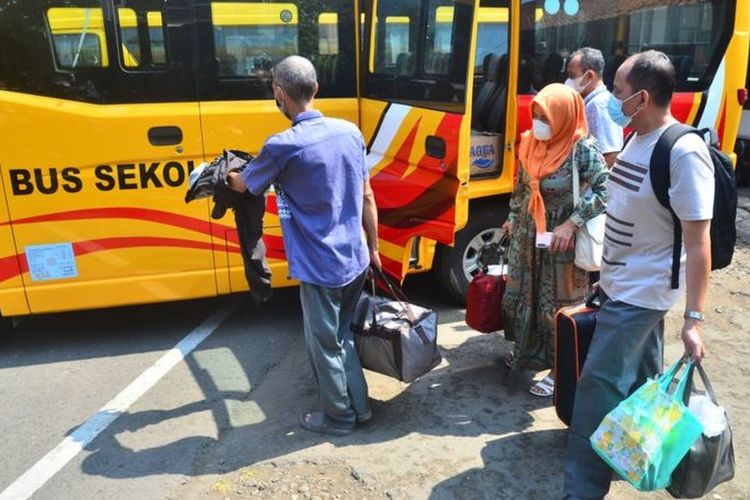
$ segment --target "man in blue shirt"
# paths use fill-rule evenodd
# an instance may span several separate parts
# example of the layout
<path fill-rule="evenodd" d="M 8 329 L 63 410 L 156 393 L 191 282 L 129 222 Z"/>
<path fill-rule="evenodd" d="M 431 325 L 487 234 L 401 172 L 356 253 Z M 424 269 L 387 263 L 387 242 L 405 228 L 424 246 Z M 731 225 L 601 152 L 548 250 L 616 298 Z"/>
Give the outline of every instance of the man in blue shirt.
<path fill-rule="evenodd" d="M 571 56 L 567 67 L 568 79 L 564 83 L 580 93 L 584 100 L 585 106 L 585 113 L 591 134 L 597 141 L 600 152 L 603 156 L 609 168 L 613 166 L 616 155 L 623 149 L 623 129 L 612 120 L 608 113 L 607 109 L 610 93 L 602 81 L 602 77 L 605 64 L 603 56 L 600 50 L 588 47 L 584 47 L 574 52 Z"/>
<path fill-rule="evenodd" d="M 372 416 L 369 406 L 367 387 L 350 328 L 353 312 L 363 287 L 366 272 L 370 264 L 381 267 L 378 251 L 377 212 L 365 160 L 365 144 L 358 128 L 347 121 L 325 117 L 313 107 L 313 99 L 318 90 L 316 72 L 310 61 L 300 56 L 289 56 L 273 69 L 273 93 L 280 111 L 292 121 L 292 127 L 268 138 L 257 157 L 240 173 L 230 173 L 228 180 L 231 187 L 241 192 L 248 188 L 253 194 L 262 194 L 271 184 L 275 189 L 290 276 L 299 280 L 305 338 L 309 356 L 320 390 L 322 411 L 302 414 L 301 425 L 311 431 L 339 435 L 351 434 L 357 422 L 364 422 Z"/>

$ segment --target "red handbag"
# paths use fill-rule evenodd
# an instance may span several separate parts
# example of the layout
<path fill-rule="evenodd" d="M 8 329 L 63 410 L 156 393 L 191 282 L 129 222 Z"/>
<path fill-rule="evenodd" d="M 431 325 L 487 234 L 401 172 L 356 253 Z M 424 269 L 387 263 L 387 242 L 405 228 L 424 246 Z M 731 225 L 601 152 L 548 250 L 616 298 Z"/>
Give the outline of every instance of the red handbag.
<path fill-rule="evenodd" d="M 474 276 L 468 287 L 466 314 L 465 320 L 468 326 L 482 333 L 490 333 L 503 329 L 502 306 L 502 301 L 507 281 L 505 251 L 503 251 L 502 268 L 504 272 L 500 275 L 490 275 L 485 268 Z"/>

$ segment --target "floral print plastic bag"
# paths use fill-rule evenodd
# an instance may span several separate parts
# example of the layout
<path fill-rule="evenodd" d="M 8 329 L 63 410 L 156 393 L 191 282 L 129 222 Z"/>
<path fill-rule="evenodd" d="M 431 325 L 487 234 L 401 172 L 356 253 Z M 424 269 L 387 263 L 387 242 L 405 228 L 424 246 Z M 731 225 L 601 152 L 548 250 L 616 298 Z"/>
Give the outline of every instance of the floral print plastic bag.
<path fill-rule="evenodd" d="M 643 491 L 652 491 L 665 488 L 670 484 L 672 473 L 703 431 L 702 425 L 682 402 L 688 377 L 682 376 L 673 393 L 669 393 L 670 385 L 683 363 L 679 361 L 657 379 L 650 379 L 606 416 L 590 438 L 591 444 L 600 457 L 620 475 L 637 489 Z"/>

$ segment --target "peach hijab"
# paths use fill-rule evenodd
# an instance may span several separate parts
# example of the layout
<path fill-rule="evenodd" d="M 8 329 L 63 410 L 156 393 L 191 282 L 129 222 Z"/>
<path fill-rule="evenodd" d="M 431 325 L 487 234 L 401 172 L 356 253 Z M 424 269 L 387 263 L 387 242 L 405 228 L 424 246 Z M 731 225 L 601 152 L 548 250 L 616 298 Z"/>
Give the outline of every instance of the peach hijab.
<path fill-rule="evenodd" d="M 531 196 L 528 209 L 535 221 L 537 232 L 546 232 L 546 210 L 540 190 L 540 183 L 542 179 L 558 170 L 569 156 L 576 142 L 580 139 L 588 135 L 588 126 L 585 118 L 584 103 L 578 92 L 562 84 L 554 83 L 544 87 L 533 99 L 529 111 L 532 116 L 534 107 L 547 117 L 553 136 L 547 141 L 537 140 L 530 129 L 521 135 L 519 158 L 530 179 Z"/>

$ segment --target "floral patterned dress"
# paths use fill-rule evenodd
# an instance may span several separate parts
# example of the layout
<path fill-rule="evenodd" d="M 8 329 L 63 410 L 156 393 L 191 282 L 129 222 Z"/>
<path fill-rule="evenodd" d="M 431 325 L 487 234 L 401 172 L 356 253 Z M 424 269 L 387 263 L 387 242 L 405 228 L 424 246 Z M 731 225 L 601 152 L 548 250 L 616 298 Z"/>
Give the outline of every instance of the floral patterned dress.
<path fill-rule="evenodd" d="M 513 223 L 513 233 L 508 252 L 508 279 L 502 305 L 506 339 L 515 342 L 513 368 L 540 370 L 552 368 L 554 359 L 554 316 L 560 308 L 584 302 L 589 290 L 588 272 L 574 266 L 575 250 L 558 253 L 536 248 L 536 224 L 527 209 L 530 197 L 529 176 L 521 167 L 510 203 L 509 221 Z M 578 227 L 605 211 L 607 194 L 605 183 L 608 170 L 593 138 L 589 137 L 578 141 L 569 157 L 558 170 L 540 181 L 540 191 L 545 203 L 547 227 L 550 232 L 569 218 Z M 578 207 L 573 208 L 572 172 L 574 155 L 582 186 Z M 584 189 L 587 184 L 591 190 Z"/>

